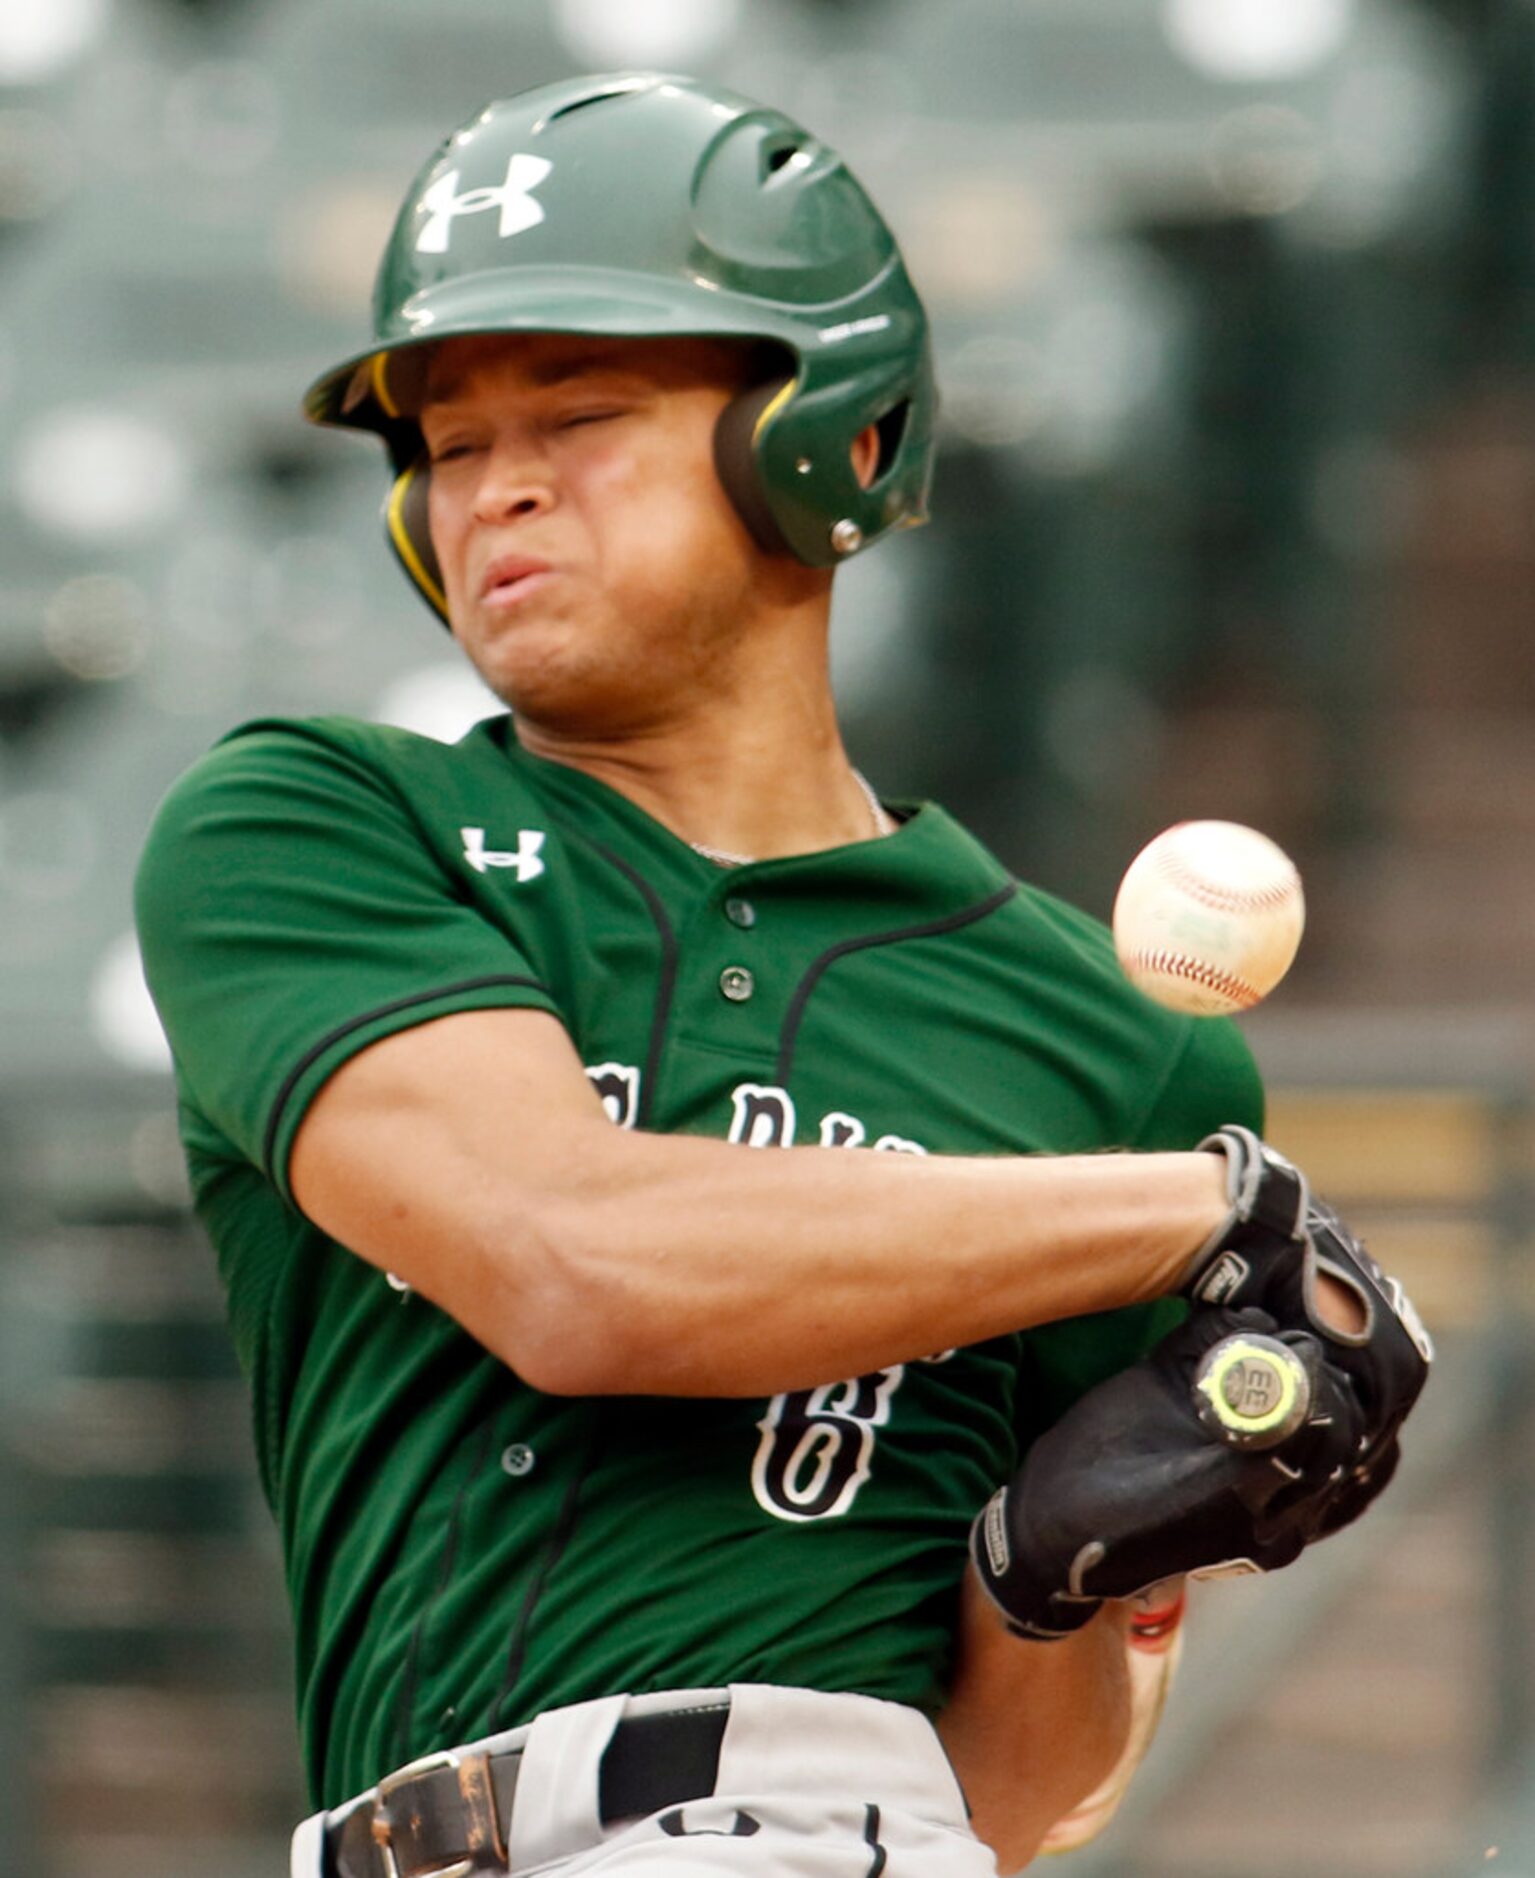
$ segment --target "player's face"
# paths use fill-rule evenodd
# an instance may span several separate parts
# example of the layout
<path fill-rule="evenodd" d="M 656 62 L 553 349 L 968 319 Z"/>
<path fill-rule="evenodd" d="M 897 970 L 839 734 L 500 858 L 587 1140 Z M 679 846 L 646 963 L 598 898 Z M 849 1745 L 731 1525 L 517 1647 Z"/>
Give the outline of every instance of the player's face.
<path fill-rule="evenodd" d="M 575 735 L 632 731 L 662 723 L 733 683 L 734 653 L 748 628 L 767 562 L 730 504 L 713 468 L 712 439 L 718 414 L 745 382 L 746 352 L 723 342 L 602 340 L 560 334 L 445 342 L 433 355 L 420 419 L 432 465 L 429 516 L 454 632 L 491 688 L 530 722 Z"/>

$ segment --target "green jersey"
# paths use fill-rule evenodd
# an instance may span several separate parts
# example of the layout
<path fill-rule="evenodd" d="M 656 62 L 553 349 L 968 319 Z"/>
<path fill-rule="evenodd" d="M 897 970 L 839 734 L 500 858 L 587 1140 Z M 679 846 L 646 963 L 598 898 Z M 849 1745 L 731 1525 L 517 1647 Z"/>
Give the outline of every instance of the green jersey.
<path fill-rule="evenodd" d="M 888 839 L 722 870 L 598 780 L 523 752 L 504 716 L 452 746 L 347 719 L 261 723 L 237 731 L 178 783 L 160 812 L 139 873 L 138 914 L 147 974 L 172 1045 L 196 1208 L 216 1250 L 253 1399 L 260 1474 L 280 1526 L 295 1621 L 303 1737 L 317 1804 L 334 1804 L 407 1759 L 600 1694 L 761 1681 L 871 1694 L 935 1710 L 941 1698 L 970 1521 L 1029 1440 L 1085 1388 L 1135 1358 L 1179 1307 L 1142 1308 L 1059 1324 L 765 1400 L 562 1399 L 535 1392 L 442 1313 L 321 1233 L 292 1202 L 288 1155 L 310 1100 L 342 1062 L 383 1036 L 455 1011 L 512 1006 L 552 1012 L 567 1030 L 616 1126 L 721 1137 L 758 1151 L 816 1142 L 833 1151 L 970 1154 L 1185 1148 L 1223 1121 L 1261 1124 L 1260 1087 L 1235 1029 L 1162 1011 L 1127 986 L 1099 924 L 1016 880 L 937 806 L 916 805 Z M 837 1221 L 827 1220 L 825 1260 L 838 1258 Z"/>

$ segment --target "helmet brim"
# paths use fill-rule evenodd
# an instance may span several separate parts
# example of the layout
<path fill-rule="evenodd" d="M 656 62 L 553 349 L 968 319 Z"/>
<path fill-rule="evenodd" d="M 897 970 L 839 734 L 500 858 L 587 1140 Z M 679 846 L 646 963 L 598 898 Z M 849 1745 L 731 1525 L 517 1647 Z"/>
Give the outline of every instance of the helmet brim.
<path fill-rule="evenodd" d="M 650 283 L 618 269 L 562 267 L 542 269 L 496 270 L 461 277 L 415 295 L 400 311 L 393 333 L 319 377 L 304 395 L 305 414 L 315 423 L 383 431 L 412 418 L 418 407 L 428 349 L 448 339 L 542 333 L 642 339 L 703 337 L 777 342 L 799 359 L 795 321 L 786 313 L 780 318 L 759 300 L 737 297 L 702 283 Z"/>

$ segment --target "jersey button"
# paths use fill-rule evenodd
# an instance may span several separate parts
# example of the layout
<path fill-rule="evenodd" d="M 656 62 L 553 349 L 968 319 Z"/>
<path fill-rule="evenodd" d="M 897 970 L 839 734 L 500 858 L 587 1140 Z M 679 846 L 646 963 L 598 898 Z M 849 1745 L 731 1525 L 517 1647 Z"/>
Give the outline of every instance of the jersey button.
<path fill-rule="evenodd" d="M 732 966 L 724 969 L 719 980 L 721 992 L 727 1000 L 738 1003 L 745 1002 L 752 997 L 755 987 L 754 977 L 750 970 L 739 966 Z"/>
<path fill-rule="evenodd" d="M 743 930 L 753 928 L 757 919 L 757 914 L 754 904 L 748 900 L 738 897 L 730 897 L 724 903 L 725 916 L 733 924 Z"/>
<path fill-rule="evenodd" d="M 531 1472 L 535 1463 L 535 1454 L 531 1447 L 521 1442 L 508 1445 L 501 1454 L 500 1463 L 503 1471 L 510 1477 L 521 1478 Z"/>

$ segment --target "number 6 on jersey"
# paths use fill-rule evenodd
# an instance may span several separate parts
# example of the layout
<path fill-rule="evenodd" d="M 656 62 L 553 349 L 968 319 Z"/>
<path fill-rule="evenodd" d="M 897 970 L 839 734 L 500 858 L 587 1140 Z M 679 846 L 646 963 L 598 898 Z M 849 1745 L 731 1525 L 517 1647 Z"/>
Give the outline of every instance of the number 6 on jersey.
<path fill-rule="evenodd" d="M 774 1517 L 790 1521 L 810 1521 L 846 1514 L 871 1470 L 877 1429 L 888 1422 L 891 1399 L 904 1377 L 903 1364 L 845 1381 L 774 1396 L 759 1426 L 761 1437 L 752 1470 L 753 1491 L 759 1504 Z"/>

